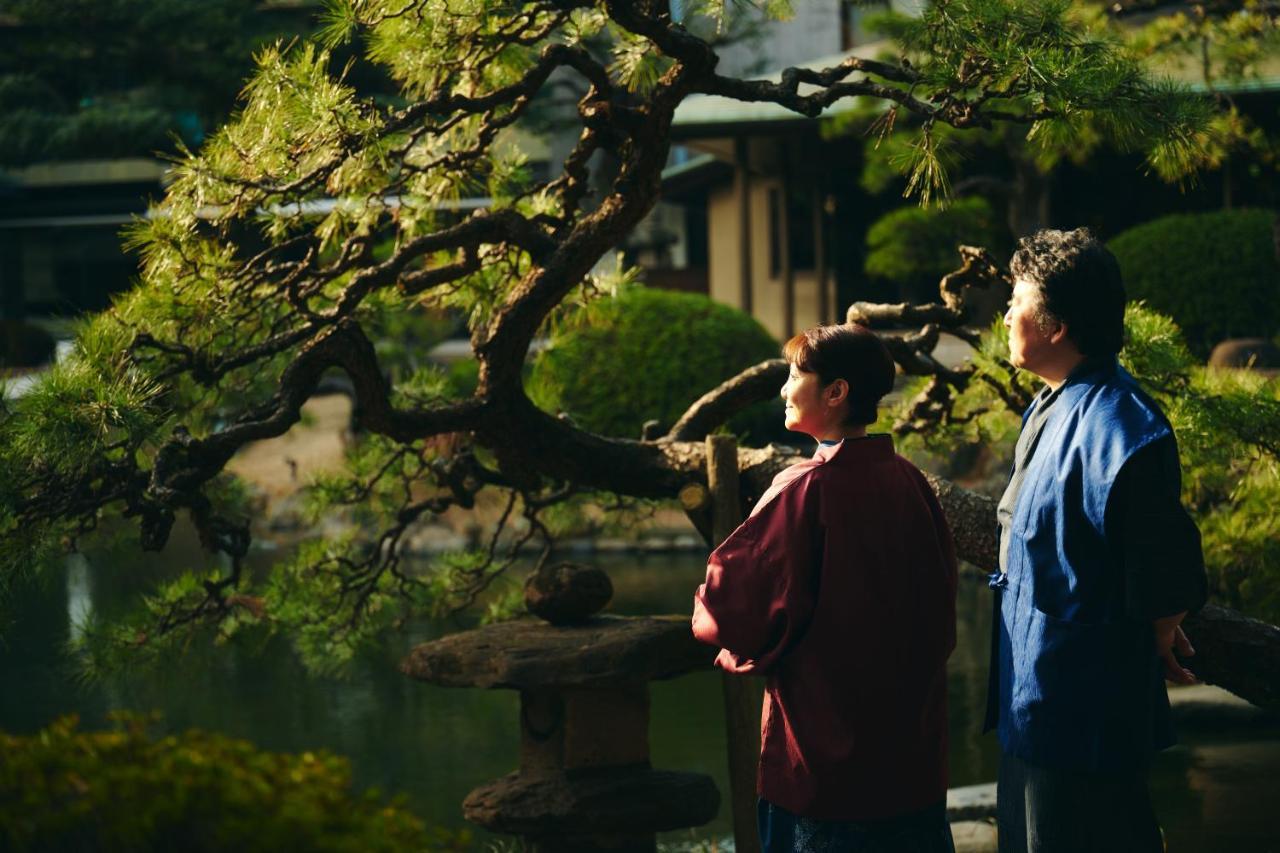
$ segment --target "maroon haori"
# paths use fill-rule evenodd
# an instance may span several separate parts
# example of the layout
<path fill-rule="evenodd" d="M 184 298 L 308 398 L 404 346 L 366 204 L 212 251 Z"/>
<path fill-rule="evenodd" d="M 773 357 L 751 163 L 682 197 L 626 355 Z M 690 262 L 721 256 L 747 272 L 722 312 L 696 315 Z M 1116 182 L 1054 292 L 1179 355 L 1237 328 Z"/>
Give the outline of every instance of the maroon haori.
<path fill-rule="evenodd" d="M 723 648 L 715 664 L 728 672 L 766 676 L 758 783 L 759 796 L 797 815 L 820 820 L 874 820 L 912 813 L 944 800 L 947 787 L 946 659 L 955 645 L 956 564 L 950 533 L 935 495 L 918 469 L 895 453 L 889 436 L 877 435 L 820 447 L 814 457 L 779 473 L 748 519 L 710 555 L 706 581 L 694 595 L 693 633 L 700 641 Z"/>

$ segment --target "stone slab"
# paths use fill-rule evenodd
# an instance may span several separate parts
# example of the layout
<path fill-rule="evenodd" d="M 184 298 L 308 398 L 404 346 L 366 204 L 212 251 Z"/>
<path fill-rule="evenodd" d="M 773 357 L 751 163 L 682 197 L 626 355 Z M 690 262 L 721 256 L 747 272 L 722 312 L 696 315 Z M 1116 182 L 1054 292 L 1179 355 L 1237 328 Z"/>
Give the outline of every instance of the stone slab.
<path fill-rule="evenodd" d="M 528 779 L 514 773 L 473 790 L 462 803 L 465 819 L 491 830 L 534 838 L 612 834 L 620 836 L 701 826 L 715 817 L 719 807 L 719 794 L 710 776 L 685 772 L 652 770 L 644 766 L 625 768 L 614 767 L 572 772 L 548 779 Z"/>
<path fill-rule="evenodd" d="M 953 822 L 960 821 L 971 821 L 996 817 L 996 782 L 950 788 L 947 794 L 947 807 L 948 819 Z"/>
<path fill-rule="evenodd" d="M 689 616 L 622 617 L 599 615 L 580 625 L 556 626 L 532 618 L 500 623 L 455 634 L 418 646 L 401 662 L 401 670 L 410 677 L 444 686 L 517 689 L 635 683 L 668 678 L 712 666 L 717 650 L 698 642 L 692 635 Z"/>
<path fill-rule="evenodd" d="M 1280 724 L 1280 715 L 1261 708 L 1217 686 L 1206 684 L 1187 686 L 1171 686 L 1168 691 L 1171 711 L 1176 724 L 1181 727 L 1212 729 L 1224 727 L 1270 727 Z M 1192 658 L 1187 665 L 1194 667 L 1196 659 Z"/>
<path fill-rule="evenodd" d="M 955 848 L 955 853 L 997 853 L 998 848 L 997 827 L 993 821 L 966 820 L 952 822 L 951 827 Z"/>

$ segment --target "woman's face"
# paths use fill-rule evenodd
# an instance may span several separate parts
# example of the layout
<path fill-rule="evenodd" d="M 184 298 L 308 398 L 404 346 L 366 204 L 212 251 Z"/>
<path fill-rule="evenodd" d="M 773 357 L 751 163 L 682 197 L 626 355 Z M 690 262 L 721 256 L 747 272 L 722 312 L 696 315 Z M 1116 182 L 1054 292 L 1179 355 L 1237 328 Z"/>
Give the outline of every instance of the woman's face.
<path fill-rule="evenodd" d="M 789 369 L 788 379 L 780 391 L 785 404 L 785 427 L 789 430 L 807 434 L 819 440 L 828 434 L 842 416 L 842 407 L 831 405 L 826 392 L 831 386 L 824 388 L 818 375 L 800 370 L 796 365 L 792 364 Z"/>

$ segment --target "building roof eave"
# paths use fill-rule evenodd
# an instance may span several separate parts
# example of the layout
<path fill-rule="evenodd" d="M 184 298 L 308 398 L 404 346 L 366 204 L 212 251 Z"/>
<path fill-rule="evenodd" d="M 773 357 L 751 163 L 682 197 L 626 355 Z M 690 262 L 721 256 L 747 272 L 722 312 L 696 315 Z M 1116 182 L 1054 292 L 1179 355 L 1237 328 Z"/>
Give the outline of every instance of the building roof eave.
<path fill-rule="evenodd" d="M 685 162 L 664 169 L 661 177 L 663 198 L 671 199 L 690 191 L 703 188 L 730 178 L 732 174 L 732 166 L 709 152 L 694 156 Z"/>

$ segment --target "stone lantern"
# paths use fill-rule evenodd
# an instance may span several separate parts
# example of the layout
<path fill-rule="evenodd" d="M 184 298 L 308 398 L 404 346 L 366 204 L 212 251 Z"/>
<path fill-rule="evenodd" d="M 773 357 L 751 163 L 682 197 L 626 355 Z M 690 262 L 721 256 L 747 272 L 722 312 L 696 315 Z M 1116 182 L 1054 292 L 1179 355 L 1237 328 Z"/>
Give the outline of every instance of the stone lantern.
<path fill-rule="evenodd" d="M 531 577 L 525 595 L 531 610 L 555 617 L 559 625 L 530 617 L 455 634 L 416 647 L 400 666 L 408 676 L 444 686 L 519 690 L 521 740 L 518 771 L 474 789 L 462 803 L 465 818 L 491 831 L 522 836 L 532 849 L 544 853 L 579 851 L 654 851 L 656 832 L 703 825 L 716 815 L 720 797 L 712 779 L 704 774 L 653 769 L 650 765 L 648 734 L 649 707 L 648 682 L 710 668 L 715 651 L 693 639 L 688 616 L 624 617 L 584 613 L 604 605 L 612 589 L 600 570 L 561 565 Z M 576 610 L 564 601 L 583 589 L 589 602 Z"/>

